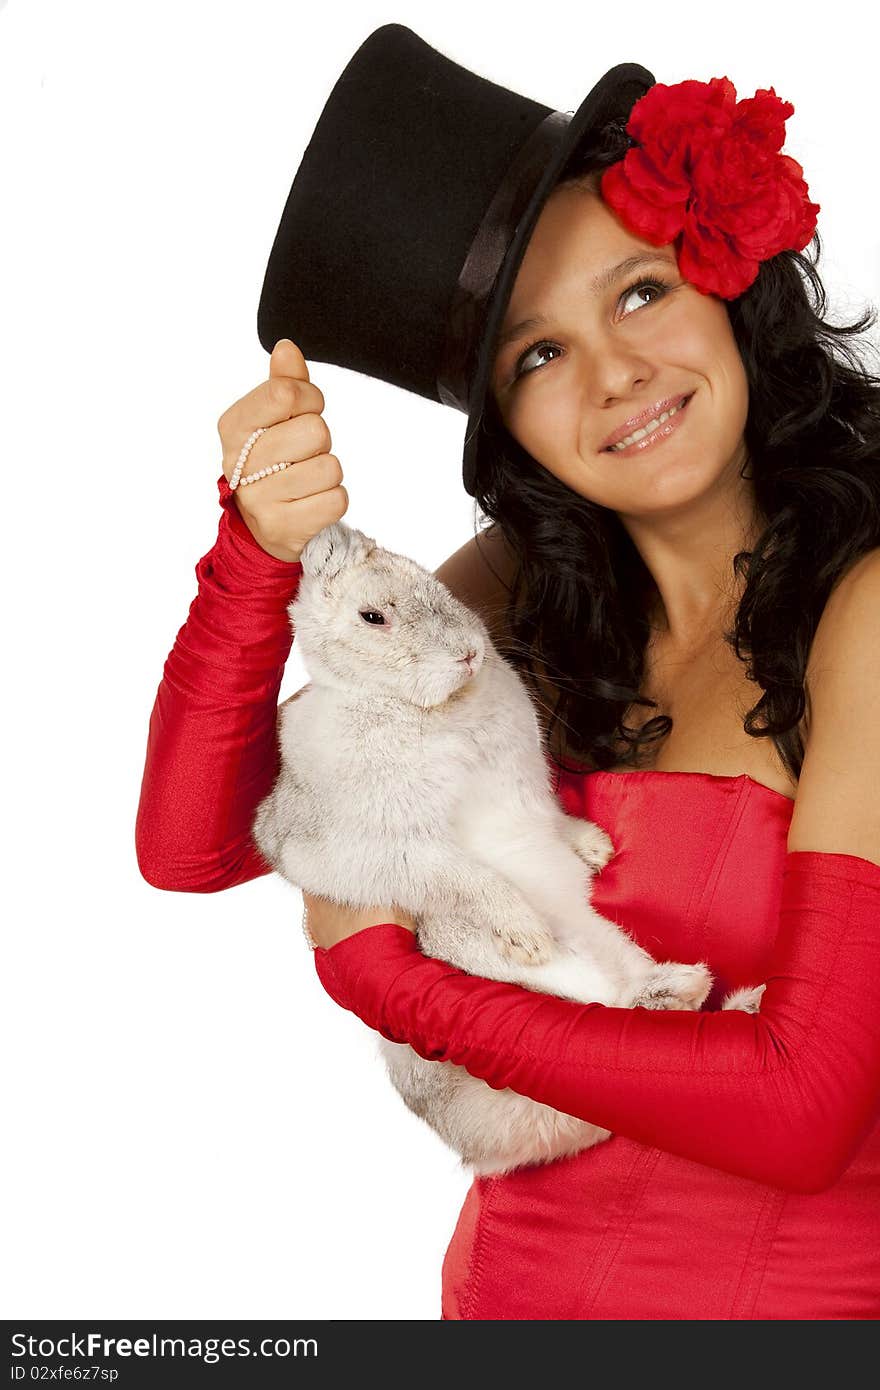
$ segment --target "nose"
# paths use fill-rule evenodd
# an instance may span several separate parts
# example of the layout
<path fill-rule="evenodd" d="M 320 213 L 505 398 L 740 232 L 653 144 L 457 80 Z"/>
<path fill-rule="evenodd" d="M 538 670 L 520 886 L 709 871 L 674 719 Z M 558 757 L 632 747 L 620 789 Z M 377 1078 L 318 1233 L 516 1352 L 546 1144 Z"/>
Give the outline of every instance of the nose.
<path fill-rule="evenodd" d="M 652 366 L 639 349 L 609 335 L 591 344 L 590 350 L 584 353 L 584 389 L 586 398 L 592 405 L 602 408 L 628 398 L 645 386 L 653 374 Z"/>
<path fill-rule="evenodd" d="M 460 661 L 465 662 L 470 666 L 471 661 L 475 658 L 477 653 L 475 648 L 468 652 L 466 656 L 460 659 Z"/>

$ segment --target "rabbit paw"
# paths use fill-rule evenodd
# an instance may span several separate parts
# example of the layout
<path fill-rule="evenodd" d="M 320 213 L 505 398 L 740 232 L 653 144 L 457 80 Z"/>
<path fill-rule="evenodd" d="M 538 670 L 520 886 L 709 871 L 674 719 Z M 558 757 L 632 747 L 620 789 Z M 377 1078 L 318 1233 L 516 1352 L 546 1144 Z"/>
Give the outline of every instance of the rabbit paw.
<path fill-rule="evenodd" d="M 759 1013 L 761 998 L 767 984 L 763 984 L 754 988 L 744 987 L 731 992 L 726 995 L 721 1005 L 722 1010 L 734 1009 L 751 1013 Z"/>
<path fill-rule="evenodd" d="M 503 929 L 493 928 L 493 934 L 501 954 L 506 960 L 520 964 L 534 966 L 544 964 L 552 958 L 555 944 L 554 939 L 543 929 L 515 928 L 508 927 Z"/>
<path fill-rule="evenodd" d="M 689 965 L 675 962 L 665 962 L 655 966 L 646 979 L 631 1006 L 659 1010 L 698 1010 L 712 987 L 712 975 L 704 964 Z"/>
<path fill-rule="evenodd" d="M 568 817 L 575 824 L 569 828 L 570 842 L 578 855 L 590 868 L 599 869 L 605 865 L 615 853 L 614 844 L 606 832 L 592 822 L 579 820 L 579 818 Z"/>

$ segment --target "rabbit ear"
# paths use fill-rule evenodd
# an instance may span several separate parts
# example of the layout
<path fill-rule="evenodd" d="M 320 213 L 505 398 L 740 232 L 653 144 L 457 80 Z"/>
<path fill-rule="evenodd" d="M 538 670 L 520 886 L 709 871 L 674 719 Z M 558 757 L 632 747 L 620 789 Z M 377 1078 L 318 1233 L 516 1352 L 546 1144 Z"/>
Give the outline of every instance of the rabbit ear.
<path fill-rule="evenodd" d="M 362 563 L 376 546 L 376 540 L 342 522 L 336 522 L 322 529 L 304 546 L 300 557 L 304 573 L 318 575 L 324 579 L 333 578 L 345 565 Z"/>

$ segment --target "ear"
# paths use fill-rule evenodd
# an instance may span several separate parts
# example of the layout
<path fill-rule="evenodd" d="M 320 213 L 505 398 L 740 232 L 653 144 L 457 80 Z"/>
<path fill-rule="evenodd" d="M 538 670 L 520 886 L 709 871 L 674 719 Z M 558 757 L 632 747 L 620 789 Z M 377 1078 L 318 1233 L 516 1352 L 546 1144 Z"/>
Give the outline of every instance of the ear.
<path fill-rule="evenodd" d="M 300 557 L 304 573 L 319 576 L 324 580 L 334 578 L 345 566 L 364 563 L 367 557 L 376 547 L 376 541 L 357 529 L 351 528 L 342 522 L 336 522 L 322 529 L 304 546 Z"/>

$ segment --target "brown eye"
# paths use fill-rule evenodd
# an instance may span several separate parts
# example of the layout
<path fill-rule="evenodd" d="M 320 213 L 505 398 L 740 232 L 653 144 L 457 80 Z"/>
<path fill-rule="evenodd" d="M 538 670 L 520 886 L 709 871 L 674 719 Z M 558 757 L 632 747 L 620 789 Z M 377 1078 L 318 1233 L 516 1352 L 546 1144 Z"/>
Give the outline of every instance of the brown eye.
<path fill-rule="evenodd" d="M 540 340 L 529 345 L 519 357 L 514 369 L 514 380 L 521 376 L 530 374 L 534 370 L 539 368 L 531 368 L 526 371 L 522 370 L 524 362 L 534 353 L 545 355 L 546 351 L 561 351 L 556 344 L 546 340 Z"/>
<path fill-rule="evenodd" d="M 620 303 L 624 305 L 632 296 L 649 291 L 652 297 L 646 303 L 654 302 L 654 298 L 661 298 L 667 287 L 664 283 L 657 281 L 643 281 L 629 287 L 621 297 Z M 640 304 L 636 304 L 637 308 L 644 307 L 645 301 Z"/>
<path fill-rule="evenodd" d="M 385 616 L 376 610 L 362 610 L 359 614 L 365 622 L 374 625 L 385 625 Z"/>

